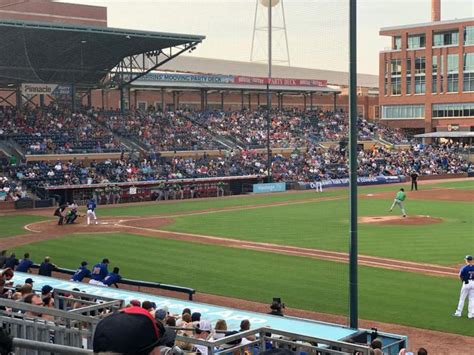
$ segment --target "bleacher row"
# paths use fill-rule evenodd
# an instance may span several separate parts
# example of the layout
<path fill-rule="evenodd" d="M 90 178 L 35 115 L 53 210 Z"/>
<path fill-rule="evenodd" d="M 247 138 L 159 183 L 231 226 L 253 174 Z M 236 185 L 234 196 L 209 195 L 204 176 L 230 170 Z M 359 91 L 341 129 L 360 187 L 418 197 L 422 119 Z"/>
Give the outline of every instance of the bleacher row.
<path fill-rule="evenodd" d="M 199 112 L 154 112 L 128 111 L 125 116 L 113 111 L 102 112 L 91 109 L 79 111 L 75 113 L 55 107 L 27 109 L 20 112 L 13 108 L 0 110 L 0 137 L 9 138 L 17 142 L 28 154 L 65 153 L 120 151 L 121 143 L 115 139 L 113 133 L 121 137 L 133 140 L 146 148 L 161 151 L 203 150 L 227 148 L 217 138 L 225 138 L 243 148 L 251 149 L 265 147 L 267 118 L 265 112 L 257 110 L 253 111 L 225 112 L 221 111 Z M 288 110 L 271 112 L 271 147 L 293 148 L 320 141 L 339 141 L 347 136 L 348 124 L 346 112 L 313 111 L 301 112 Z M 374 139 L 380 136 L 393 143 L 407 143 L 407 138 L 400 132 L 359 119 L 360 140 Z"/>

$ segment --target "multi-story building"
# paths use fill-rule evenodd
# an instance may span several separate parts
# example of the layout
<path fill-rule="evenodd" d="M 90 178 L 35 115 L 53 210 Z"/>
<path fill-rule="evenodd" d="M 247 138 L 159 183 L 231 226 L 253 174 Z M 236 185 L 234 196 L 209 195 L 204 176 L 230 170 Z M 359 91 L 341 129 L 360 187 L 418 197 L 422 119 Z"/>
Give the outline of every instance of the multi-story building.
<path fill-rule="evenodd" d="M 381 120 L 391 126 L 411 130 L 418 133 L 453 130 L 474 131 L 474 18 L 440 21 L 440 0 L 432 0 L 432 21 L 428 23 L 382 28 L 379 35 L 391 37 L 391 49 L 380 52 L 379 83 L 379 100 Z"/>

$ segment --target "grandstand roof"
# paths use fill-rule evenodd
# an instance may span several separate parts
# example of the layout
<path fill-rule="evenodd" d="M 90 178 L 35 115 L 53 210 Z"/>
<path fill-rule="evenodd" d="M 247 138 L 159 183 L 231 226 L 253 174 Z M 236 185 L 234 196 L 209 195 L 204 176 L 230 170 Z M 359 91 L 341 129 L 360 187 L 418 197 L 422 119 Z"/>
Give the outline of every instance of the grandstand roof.
<path fill-rule="evenodd" d="M 0 85 L 10 84 L 22 82 L 33 83 L 75 83 L 79 86 L 91 86 L 96 85 L 116 66 L 126 57 L 182 45 L 202 42 L 204 36 L 182 34 L 151 32 L 110 28 L 34 22 L 2 20 L 0 24 Z"/>
<path fill-rule="evenodd" d="M 217 59 L 193 57 L 183 55 L 161 66 L 159 70 L 166 70 L 184 72 L 230 75 L 239 75 L 255 77 L 265 77 L 269 74 L 267 64 L 250 62 L 245 62 Z M 327 80 L 329 85 L 348 86 L 349 80 L 348 72 L 315 69 L 274 65 L 272 68 L 272 77 L 286 78 L 323 80 Z M 357 81 L 358 86 L 370 88 L 378 88 L 379 84 L 377 75 L 363 74 L 358 74 Z"/>

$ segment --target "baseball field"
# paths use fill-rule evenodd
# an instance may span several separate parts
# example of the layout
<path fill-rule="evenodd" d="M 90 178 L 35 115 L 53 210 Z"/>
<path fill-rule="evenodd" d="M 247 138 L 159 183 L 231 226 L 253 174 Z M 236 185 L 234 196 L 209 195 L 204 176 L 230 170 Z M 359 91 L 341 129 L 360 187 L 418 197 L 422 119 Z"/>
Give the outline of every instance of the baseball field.
<path fill-rule="evenodd" d="M 180 201 L 172 201 L 97 207 L 100 224 L 87 226 L 82 218 L 76 225 L 56 226 L 50 210 L 2 216 L 0 248 L 16 251 L 18 257 L 28 250 L 36 263 L 48 254 L 55 264 L 68 268 L 76 268 L 83 259 L 93 263 L 107 256 L 111 261 L 111 265 L 120 267 L 122 276 L 129 278 L 156 281 L 192 287 L 199 293 L 229 297 L 238 305 L 240 300 L 269 303 L 274 296 L 281 297 L 289 308 L 327 314 L 346 315 L 348 311 L 348 200 L 347 189 L 334 189 L 319 193 L 311 191 Z M 420 191 L 407 191 L 407 218 L 403 218 L 399 209 L 388 212 L 395 194 L 402 185 L 359 188 L 359 286 L 360 318 L 365 319 L 474 337 L 474 322 L 466 318 L 451 317 L 458 301 L 460 285 L 457 275 L 465 254 L 474 254 L 474 180 L 421 183 Z"/>

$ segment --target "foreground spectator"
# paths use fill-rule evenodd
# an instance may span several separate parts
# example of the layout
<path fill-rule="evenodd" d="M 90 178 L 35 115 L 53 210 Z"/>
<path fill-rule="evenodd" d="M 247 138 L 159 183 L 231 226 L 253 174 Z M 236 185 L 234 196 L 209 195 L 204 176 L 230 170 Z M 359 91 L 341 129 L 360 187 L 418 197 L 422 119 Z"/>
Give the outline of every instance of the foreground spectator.
<path fill-rule="evenodd" d="M 131 354 L 142 355 L 160 355 L 158 345 L 164 333 L 164 329 L 163 325 L 155 320 L 150 313 L 142 308 L 133 306 L 125 308 L 106 317 L 98 323 L 94 334 L 93 345 L 94 353 L 106 353 Z"/>
<path fill-rule="evenodd" d="M 206 320 L 200 320 L 195 326 L 195 338 L 197 339 L 204 340 L 208 340 L 211 338 L 212 330 L 212 326 L 210 321 Z M 198 352 L 203 355 L 208 355 L 208 349 L 206 346 L 200 345 L 195 344 L 193 350 Z"/>
<path fill-rule="evenodd" d="M 12 269 L 10 270 L 14 271 L 16 267 L 19 263 L 19 261 L 16 257 L 15 253 L 12 252 L 8 258 L 6 259 L 4 267 L 7 269 Z"/>
<path fill-rule="evenodd" d="M 51 263 L 50 261 L 50 257 L 48 255 L 41 264 L 39 268 L 38 275 L 51 277 L 52 275 L 52 270 L 53 272 L 56 268 L 56 265 Z"/>
<path fill-rule="evenodd" d="M 26 272 L 24 273 L 31 272 L 30 268 L 34 264 L 32 260 L 29 259 L 30 257 L 29 253 L 25 253 L 23 259 L 21 259 L 16 269 L 16 271 L 21 272 Z"/>

